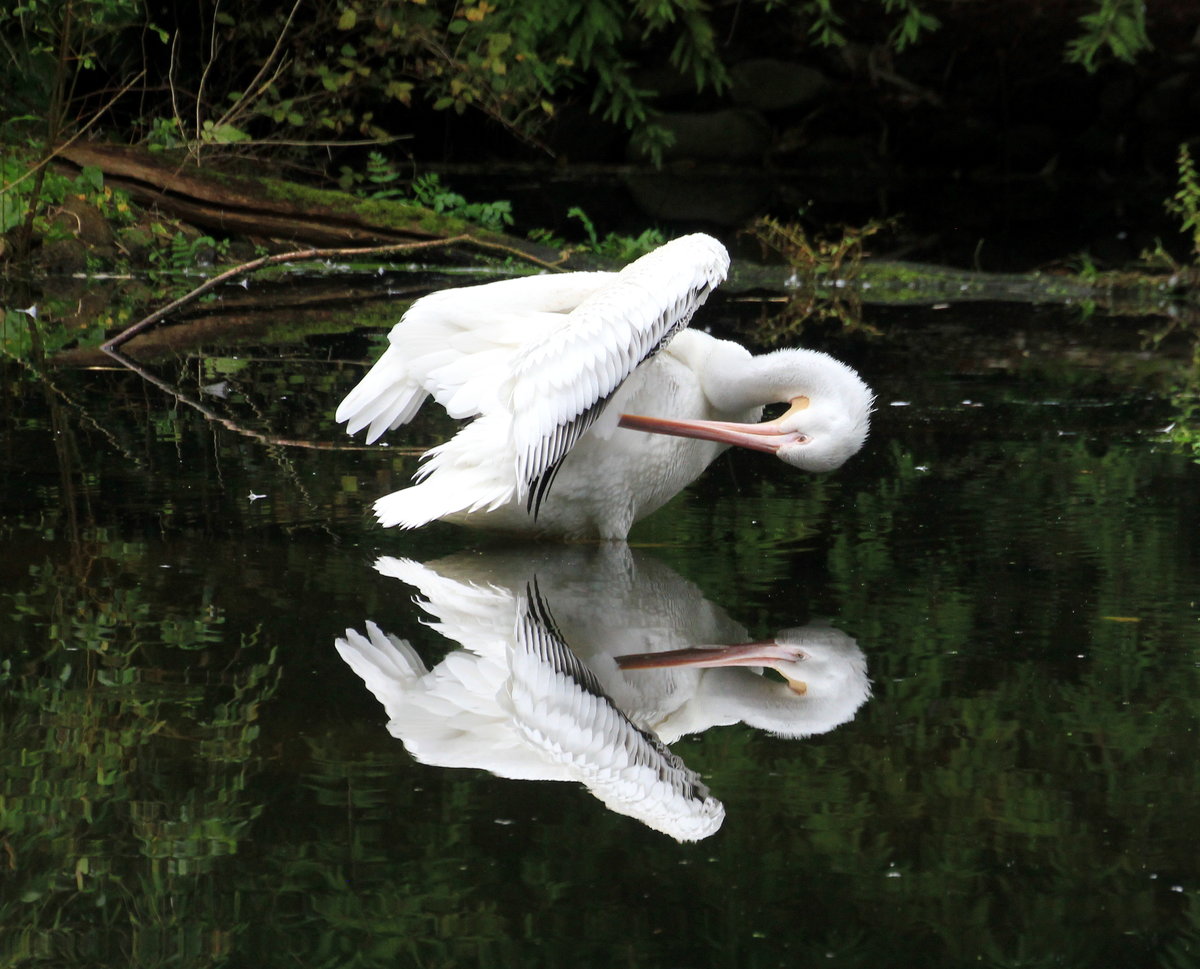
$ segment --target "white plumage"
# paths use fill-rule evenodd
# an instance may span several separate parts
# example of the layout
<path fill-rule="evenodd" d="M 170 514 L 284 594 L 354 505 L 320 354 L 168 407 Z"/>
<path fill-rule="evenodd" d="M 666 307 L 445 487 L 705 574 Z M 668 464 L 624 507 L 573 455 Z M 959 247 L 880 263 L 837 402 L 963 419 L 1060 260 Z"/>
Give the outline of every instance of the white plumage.
<path fill-rule="evenodd" d="M 409 421 L 430 394 L 455 419 L 472 419 L 456 436 L 427 452 L 415 486 L 379 498 L 374 509 L 381 524 L 414 527 L 439 519 L 530 534 L 623 539 L 634 522 L 660 507 L 701 473 L 719 452 L 731 444 L 767 451 L 798 467 L 820 471 L 836 468 L 861 447 L 867 432 L 872 395 L 854 370 L 820 352 L 794 349 L 754 357 L 740 346 L 687 328 L 693 314 L 728 272 L 728 254 L 717 240 L 699 233 L 674 240 L 614 273 L 586 272 L 520 278 L 437 292 L 416 301 L 390 334 L 387 350 L 336 410 L 351 435 L 365 428 L 368 443 Z M 792 410 L 775 421 L 755 425 L 765 403 L 792 402 Z"/>
<path fill-rule="evenodd" d="M 429 671 L 409 644 L 368 622 L 366 636 L 348 628 L 336 649 L 386 709 L 389 730 L 419 762 L 438 766 L 482 768 L 511 779 L 578 781 L 610 809 L 684 842 L 708 837 L 720 827 L 725 811 L 698 776 L 650 732 L 635 725 L 606 695 L 593 674 L 561 640 L 536 590 L 531 586 L 518 593 L 489 584 L 455 579 L 410 561 L 385 558 L 376 563 L 379 570 L 415 586 L 426 598 L 420 605 L 436 619 L 432 626 L 461 646 Z"/>
<path fill-rule="evenodd" d="M 336 645 L 342 656 L 386 708 L 389 729 L 420 762 L 441 766 L 482 768 L 509 778 L 578 781 L 611 809 L 683 841 L 707 837 L 719 828 L 725 811 L 694 772 L 664 745 L 714 726 L 743 722 L 781 736 L 802 737 L 827 731 L 850 719 L 870 694 L 863 655 L 851 638 L 827 625 L 790 630 L 765 643 L 744 644 L 745 631 L 693 585 L 656 560 L 616 543 L 596 546 L 457 555 L 427 565 L 381 557 L 375 568 L 416 588 L 434 629 L 460 646 L 429 670 L 408 644 L 367 623 L 367 636 L 349 628 Z M 773 666 L 785 675 L 781 683 L 745 666 Z M 696 648 L 696 643 L 734 643 L 739 645 Z"/>

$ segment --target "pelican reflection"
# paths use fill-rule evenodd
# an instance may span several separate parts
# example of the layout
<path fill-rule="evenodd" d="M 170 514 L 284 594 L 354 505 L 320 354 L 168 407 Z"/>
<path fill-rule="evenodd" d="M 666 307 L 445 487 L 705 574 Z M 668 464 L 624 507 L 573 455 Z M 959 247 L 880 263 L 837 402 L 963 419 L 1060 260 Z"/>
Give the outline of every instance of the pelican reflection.
<path fill-rule="evenodd" d="M 610 545 L 452 555 L 423 565 L 407 559 L 380 558 L 374 568 L 415 588 L 431 627 L 460 646 L 430 669 L 408 642 L 367 623 L 365 635 L 349 628 L 336 649 L 385 708 L 389 729 L 420 762 L 437 766 L 482 768 L 506 778 L 578 781 L 610 808 L 680 840 L 700 840 L 720 828 L 725 811 L 694 771 L 666 746 L 683 736 L 739 721 L 781 736 L 800 737 L 825 732 L 850 719 L 870 694 L 864 657 L 852 639 L 833 627 L 818 625 L 786 630 L 766 642 L 748 643 L 746 630 L 703 596 L 699 589 L 653 557 Z M 780 671 L 782 678 L 762 675 L 766 666 Z"/>

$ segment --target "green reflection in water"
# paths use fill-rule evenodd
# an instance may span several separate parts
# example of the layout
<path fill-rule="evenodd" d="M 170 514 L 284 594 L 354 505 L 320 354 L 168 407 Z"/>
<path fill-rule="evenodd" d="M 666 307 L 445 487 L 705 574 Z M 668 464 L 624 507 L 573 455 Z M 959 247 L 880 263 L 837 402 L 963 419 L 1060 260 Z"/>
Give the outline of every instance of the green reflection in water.
<path fill-rule="evenodd" d="M 11 965 L 550 966 L 577 965 L 833 966 L 1193 965 L 1200 945 L 1200 865 L 1192 834 L 1200 828 L 1197 467 L 1159 443 L 1171 406 L 1153 393 L 1109 385 L 1096 364 L 962 366 L 960 345 L 935 355 L 920 334 L 858 351 L 882 394 L 870 450 L 836 477 L 804 480 L 772 465 L 728 458 L 633 537 L 756 635 L 826 617 L 858 638 L 876 693 L 852 723 L 809 741 L 787 742 L 741 727 L 717 728 L 674 748 L 726 804 L 726 825 L 709 841 L 681 846 L 610 813 L 574 786 L 516 782 L 416 765 L 386 733 L 381 709 L 333 653 L 333 638 L 368 617 L 405 636 L 432 662 L 447 650 L 397 585 L 369 569 L 379 552 L 427 560 L 480 541 L 450 527 L 381 535 L 362 510 L 413 470 L 408 455 L 287 449 L 210 423 L 127 374 L 54 373 L 51 393 L 18 368 L 4 370 L 0 609 L 0 947 Z M 336 441 L 328 415 L 354 377 L 341 344 L 312 342 L 275 359 L 179 360 L 158 370 L 192 391 L 226 378 L 234 385 L 215 405 L 257 430 Z M 413 427 L 417 444 L 438 441 L 446 425 L 432 418 Z"/>
<path fill-rule="evenodd" d="M 82 589 L 75 578 L 51 567 L 34 567 L 31 592 L 12 596 L 17 628 L 5 660 L 0 835 L 7 860 L 0 929 L 13 966 L 27 961 L 159 964 L 187 954 L 198 961 L 220 953 L 227 913 L 206 903 L 222 860 L 236 855 L 263 807 L 249 787 L 262 770 L 258 717 L 276 690 L 279 672 L 273 653 L 256 645 L 256 633 L 244 634 L 221 668 L 210 665 L 222 651 L 219 625 L 210 606 L 189 617 L 162 618 L 163 603 L 148 604 L 135 589 Z M 135 561 L 140 549 L 122 548 Z M 103 559 L 88 563 L 99 573 Z"/>

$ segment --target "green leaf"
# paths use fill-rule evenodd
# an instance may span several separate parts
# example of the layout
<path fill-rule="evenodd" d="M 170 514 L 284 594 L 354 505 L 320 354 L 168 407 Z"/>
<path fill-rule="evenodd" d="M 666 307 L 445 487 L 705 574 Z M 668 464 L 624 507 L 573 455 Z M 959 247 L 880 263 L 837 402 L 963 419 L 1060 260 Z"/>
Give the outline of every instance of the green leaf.
<path fill-rule="evenodd" d="M 342 12 L 337 23 L 337 29 L 347 31 L 353 29 L 357 22 L 357 13 L 353 8 L 348 8 Z"/>
<path fill-rule="evenodd" d="M 94 192 L 102 192 L 104 185 L 104 178 L 103 173 L 99 168 L 92 166 L 86 166 L 81 170 L 80 174 L 76 177 L 75 184 L 81 189 L 85 191 L 89 189 Z"/>
<path fill-rule="evenodd" d="M 512 38 L 510 34 L 506 33 L 494 33 L 489 35 L 488 40 L 488 45 L 489 53 L 493 56 L 498 56 L 506 51 L 512 45 Z"/>
<path fill-rule="evenodd" d="M 204 129 L 205 140 L 218 144 L 232 144 L 250 140 L 250 135 L 235 126 L 228 124 L 215 125 L 211 122 L 205 122 Z"/>

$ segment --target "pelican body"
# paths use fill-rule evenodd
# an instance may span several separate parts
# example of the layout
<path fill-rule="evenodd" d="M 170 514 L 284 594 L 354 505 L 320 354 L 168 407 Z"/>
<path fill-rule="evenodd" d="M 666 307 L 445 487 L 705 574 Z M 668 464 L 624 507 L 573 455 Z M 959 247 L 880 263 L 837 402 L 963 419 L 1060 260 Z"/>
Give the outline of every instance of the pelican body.
<path fill-rule="evenodd" d="M 728 272 L 729 256 L 718 240 L 698 233 L 671 241 L 614 273 L 583 272 L 525 277 L 436 292 L 417 300 L 390 333 L 388 348 L 336 410 L 351 435 L 365 428 L 368 444 L 410 420 L 430 395 L 454 418 L 471 421 L 451 439 L 426 453 L 415 485 L 377 499 L 374 512 L 383 526 L 417 527 L 438 519 L 530 535 L 623 540 L 634 522 L 657 510 L 704 471 L 720 452 L 731 445 L 764 451 L 806 471 L 831 471 L 860 449 L 867 435 L 872 393 L 853 369 L 821 352 L 793 348 L 755 356 L 740 345 L 687 328 L 694 313 Z M 773 421 L 758 424 L 765 404 L 790 403 L 790 410 Z"/>

